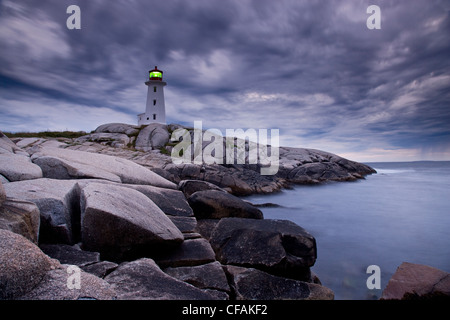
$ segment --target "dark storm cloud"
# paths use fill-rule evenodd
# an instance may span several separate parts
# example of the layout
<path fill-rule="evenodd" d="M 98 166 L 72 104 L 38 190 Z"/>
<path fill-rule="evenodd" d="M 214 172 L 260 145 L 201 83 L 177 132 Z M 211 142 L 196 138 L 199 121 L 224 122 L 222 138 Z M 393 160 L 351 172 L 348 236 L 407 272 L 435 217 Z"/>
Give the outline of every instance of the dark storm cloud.
<path fill-rule="evenodd" d="M 135 114 L 142 112 L 147 88 L 143 84 L 147 71 L 155 65 L 163 69 L 167 81 L 166 100 L 169 121 L 184 123 L 202 119 L 207 127 L 230 128 L 238 127 L 281 128 L 282 142 L 289 145 L 313 147 L 346 154 L 369 153 L 375 150 L 396 150 L 413 149 L 427 158 L 426 152 L 443 152 L 448 159 L 450 148 L 448 124 L 450 120 L 450 32 L 450 4 L 446 1 L 318 1 L 276 1 L 270 0 L 208 1 L 204 0 L 186 1 L 66 1 L 1 1 L 0 22 L 0 76 L 4 84 L 0 104 L 0 125 L 3 130 L 20 130 L 24 122 L 39 129 L 46 128 L 51 124 L 91 130 L 94 126 L 110 121 L 135 123 Z M 78 4 L 82 11 L 82 30 L 65 29 L 67 5 Z M 382 30 L 367 30 L 367 6 L 378 3 L 382 11 Z M 67 114 L 43 116 L 37 112 L 52 110 L 50 105 Z M 29 111 L 37 117 L 26 117 Z"/>

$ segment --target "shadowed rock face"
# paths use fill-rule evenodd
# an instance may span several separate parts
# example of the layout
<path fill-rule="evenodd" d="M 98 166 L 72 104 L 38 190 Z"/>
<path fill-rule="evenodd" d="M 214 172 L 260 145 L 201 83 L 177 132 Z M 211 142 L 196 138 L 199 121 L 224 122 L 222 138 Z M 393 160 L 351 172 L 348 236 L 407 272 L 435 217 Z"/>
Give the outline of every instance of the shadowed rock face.
<path fill-rule="evenodd" d="M 197 219 L 218 219 L 228 217 L 237 217 L 244 218 L 263 219 L 263 214 L 259 209 L 235 196 L 221 191 L 213 190 L 197 191 L 188 198 L 188 202 L 192 208 Z"/>

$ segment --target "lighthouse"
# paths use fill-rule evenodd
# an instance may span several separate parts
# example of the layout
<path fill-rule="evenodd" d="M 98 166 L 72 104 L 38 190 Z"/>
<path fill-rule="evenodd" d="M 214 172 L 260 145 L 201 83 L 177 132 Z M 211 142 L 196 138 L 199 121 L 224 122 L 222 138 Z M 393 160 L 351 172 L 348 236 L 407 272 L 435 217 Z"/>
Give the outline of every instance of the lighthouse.
<path fill-rule="evenodd" d="M 165 111 L 164 91 L 164 87 L 167 83 L 163 81 L 163 71 L 159 70 L 156 65 L 155 68 L 149 71 L 149 80 L 144 83 L 148 86 L 147 100 L 146 105 L 146 112 L 138 115 L 138 125 L 145 125 L 153 123 L 157 123 L 166 124 Z"/>

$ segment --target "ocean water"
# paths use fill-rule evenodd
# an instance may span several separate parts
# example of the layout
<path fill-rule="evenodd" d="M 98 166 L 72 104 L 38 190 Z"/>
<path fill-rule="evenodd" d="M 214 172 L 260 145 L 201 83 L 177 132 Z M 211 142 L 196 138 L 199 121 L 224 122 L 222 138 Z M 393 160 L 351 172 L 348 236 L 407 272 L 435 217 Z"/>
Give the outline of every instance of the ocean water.
<path fill-rule="evenodd" d="M 285 219 L 293 221 L 307 230 L 317 239 L 318 257 L 312 269 L 319 277 L 323 285 L 332 289 L 337 300 L 348 299 L 355 300 L 378 299 L 390 278 L 402 261 L 429 265 L 450 272 L 450 162 L 403 162 L 401 163 L 367 163 L 379 172 L 356 182 L 332 182 L 314 186 L 297 186 L 293 189 L 270 195 L 255 195 L 244 198 L 254 203 L 274 203 L 283 206 L 274 208 L 261 208 L 266 219 Z M 371 274 L 366 272 L 369 265 L 378 265 L 381 271 L 381 289 L 368 289 L 366 283 Z"/>

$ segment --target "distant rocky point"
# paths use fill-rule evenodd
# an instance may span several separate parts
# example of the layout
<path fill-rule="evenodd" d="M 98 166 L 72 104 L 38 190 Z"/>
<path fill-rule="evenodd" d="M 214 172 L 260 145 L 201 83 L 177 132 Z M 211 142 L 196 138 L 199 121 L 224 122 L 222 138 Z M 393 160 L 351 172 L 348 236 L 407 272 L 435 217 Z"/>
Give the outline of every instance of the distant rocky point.
<path fill-rule="evenodd" d="M 155 124 L 140 127 L 132 125 L 117 123 L 100 125 L 93 133 L 74 139 L 66 139 L 62 145 L 66 149 L 84 151 L 115 156 L 129 160 L 148 168 L 154 172 L 175 183 L 188 179 L 203 180 L 225 189 L 236 195 L 247 195 L 255 193 L 271 193 L 294 184 L 313 184 L 328 181 L 350 181 L 361 179 L 365 176 L 377 172 L 372 168 L 363 164 L 348 160 L 333 154 L 319 150 L 284 147 L 279 147 L 279 170 L 275 176 L 264 176 L 259 174 L 261 166 L 252 164 L 236 165 L 221 165 L 174 164 L 170 156 L 174 143 L 170 141 L 171 133 L 177 129 L 182 128 L 189 130 L 192 135 L 194 129 L 174 124 L 167 125 Z M 43 143 L 50 143 L 44 139 L 29 138 L 25 139 L 16 139 L 17 144 L 27 150 L 38 146 Z M 204 142 L 203 149 L 208 145 Z"/>
<path fill-rule="evenodd" d="M 276 176 L 260 176 L 257 165 L 215 165 L 173 164 L 169 155 L 173 146 L 169 136 L 179 125 L 151 125 L 140 127 L 124 124 L 105 124 L 92 133 L 78 138 L 7 138 L 0 131 L 0 299 L 262 299 L 333 299 L 333 292 L 320 284 L 319 278 L 310 271 L 318 256 L 315 238 L 306 230 L 290 221 L 265 219 L 257 207 L 241 199 L 237 195 L 275 192 L 294 183 L 318 183 L 322 181 L 348 181 L 358 179 L 375 172 L 372 168 L 322 151 L 280 147 L 280 170 Z M 78 266 L 81 286 L 75 289 L 68 286 L 68 267 L 73 265 Z"/>

